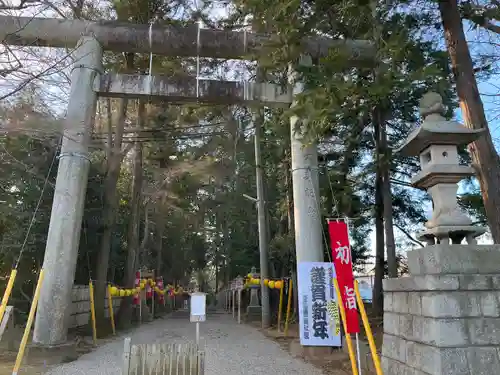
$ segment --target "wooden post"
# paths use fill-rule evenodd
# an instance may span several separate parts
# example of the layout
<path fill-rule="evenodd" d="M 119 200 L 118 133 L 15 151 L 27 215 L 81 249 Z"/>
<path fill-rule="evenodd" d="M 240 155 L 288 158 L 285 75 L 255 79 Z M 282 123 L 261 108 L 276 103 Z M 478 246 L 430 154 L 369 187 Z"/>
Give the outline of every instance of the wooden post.
<path fill-rule="evenodd" d="M 122 366 L 122 375 L 129 375 L 130 362 L 131 348 L 131 339 L 130 337 L 126 337 L 124 341 L 123 363 Z"/>
<path fill-rule="evenodd" d="M 35 291 L 27 321 L 23 336 L 21 342 L 13 370 L 11 375 L 17 375 L 21 365 L 23 359 L 26 346 L 30 335 L 33 322 L 38 303 L 39 298 L 44 277 L 44 270 L 42 267 L 40 273 Z"/>
<path fill-rule="evenodd" d="M 293 282 L 291 278 L 289 281 L 287 307 L 285 324 L 284 331 L 284 335 L 287 336 L 288 332 L 289 324 L 291 309 L 292 300 L 293 290 Z"/>
<path fill-rule="evenodd" d="M 108 307 L 109 311 L 110 319 L 113 335 L 116 335 L 116 332 L 114 318 L 113 303 L 111 291 L 111 285 L 108 285 L 107 291 L 108 299 Z"/>
<path fill-rule="evenodd" d="M 281 322 L 283 303 L 283 299 L 285 284 L 284 279 L 281 279 L 281 286 L 280 290 L 279 303 L 278 316 L 277 320 L 278 332 L 282 331 L 281 330 Z"/>
<path fill-rule="evenodd" d="M 93 337 L 93 341 L 94 345 L 97 345 L 97 339 L 96 322 L 95 309 L 94 294 L 94 290 L 92 281 L 90 279 L 89 284 L 89 290 L 90 302 L 91 320 Z"/>

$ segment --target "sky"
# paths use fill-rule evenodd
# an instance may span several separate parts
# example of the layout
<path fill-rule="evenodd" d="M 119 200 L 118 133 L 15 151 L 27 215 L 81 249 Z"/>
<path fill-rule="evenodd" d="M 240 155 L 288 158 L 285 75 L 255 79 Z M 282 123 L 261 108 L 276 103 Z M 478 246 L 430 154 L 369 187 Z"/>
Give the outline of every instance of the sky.
<path fill-rule="evenodd" d="M 491 133 L 497 148 L 500 149 L 500 83 L 496 84 L 495 77 L 488 80 L 481 80 L 479 86 L 486 114 L 488 118 Z M 499 51 L 495 51 L 494 48 L 500 49 L 498 40 L 489 40 L 493 43 L 478 43 L 478 37 L 486 41 L 484 31 L 471 29 L 469 25 L 465 25 L 467 37 L 470 43 L 471 50 L 474 52 L 479 52 L 483 54 L 500 55 Z M 214 16 L 218 15 L 221 16 L 227 12 L 215 2 L 212 11 Z M 455 116 L 457 121 L 461 121 L 461 114 L 459 109 L 456 109 Z M 372 232 L 371 238 L 372 248 L 372 253 L 374 253 L 375 236 Z M 426 208 L 429 217 L 431 212 L 431 208 L 429 204 Z M 15 4 L 19 3 L 19 0 L 9 0 L 8 2 Z M 496 42 L 496 47 L 491 47 Z M 462 187 L 459 192 L 463 192 Z"/>

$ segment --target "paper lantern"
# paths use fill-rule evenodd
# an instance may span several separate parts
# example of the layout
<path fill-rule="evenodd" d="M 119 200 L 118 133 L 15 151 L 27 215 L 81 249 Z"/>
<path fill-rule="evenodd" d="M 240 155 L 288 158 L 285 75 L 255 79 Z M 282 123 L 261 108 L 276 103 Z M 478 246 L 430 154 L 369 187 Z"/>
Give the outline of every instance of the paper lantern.
<path fill-rule="evenodd" d="M 275 287 L 275 282 L 271 280 L 270 282 L 269 280 L 268 286 L 271 290 L 272 289 Z"/>
<path fill-rule="evenodd" d="M 252 284 L 255 285 L 259 285 L 260 283 L 260 279 L 252 279 Z"/>
<path fill-rule="evenodd" d="M 267 279 L 264 280 L 264 285 L 267 286 L 268 286 L 269 282 L 269 280 Z"/>
<path fill-rule="evenodd" d="M 125 295 L 125 290 L 121 289 L 119 291 L 119 295 L 120 297 L 124 297 Z"/>
<path fill-rule="evenodd" d="M 117 288 L 113 286 L 113 287 L 110 288 L 110 292 L 112 296 L 117 296 L 118 294 L 118 288 Z"/>
<path fill-rule="evenodd" d="M 274 288 L 279 289 L 281 289 L 283 287 L 282 283 L 283 285 L 282 281 L 278 280 L 279 281 L 275 281 L 274 286 Z"/>

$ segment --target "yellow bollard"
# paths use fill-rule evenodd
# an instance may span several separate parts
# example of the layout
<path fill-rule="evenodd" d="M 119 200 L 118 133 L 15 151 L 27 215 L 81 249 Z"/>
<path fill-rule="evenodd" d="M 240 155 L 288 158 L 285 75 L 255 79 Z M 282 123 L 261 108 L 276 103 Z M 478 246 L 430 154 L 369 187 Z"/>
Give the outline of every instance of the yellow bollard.
<path fill-rule="evenodd" d="M 112 301 L 111 286 L 112 285 L 108 284 L 108 306 L 111 324 L 113 335 L 116 335 L 115 324 L 114 319 L 113 306 Z"/>
<path fill-rule="evenodd" d="M 353 375 L 358 375 L 358 371 L 356 357 L 353 346 L 350 334 L 347 333 L 347 328 L 345 308 L 344 305 L 337 280 L 334 277 L 334 283 L 337 295 L 338 303 L 341 315 L 346 341 L 348 348 L 349 355 L 352 368 Z"/>
<path fill-rule="evenodd" d="M 284 335 L 287 336 L 288 332 L 290 316 L 292 300 L 293 283 L 291 277 L 289 280 L 288 296 L 287 303 L 287 307 L 285 324 L 284 331 Z"/>
<path fill-rule="evenodd" d="M 375 343 L 371 329 L 363 302 L 360 295 L 359 290 L 358 282 L 359 281 L 355 280 L 355 292 L 359 310 L 360 311 L 363 323 L 368 340 L 371 353 L 375 369 L 377 375 L 383 375 L 379 356 L 378 355 Z"/>
<path fill-rule="evenodd" d="M 15 364 L 11 375 L 17 375 L 21 365 L 23 359 L 26 346 L 30 335 L 31 329 L 35 315 L 36 310 L 41 289 L 42 282 L 44 277 L 44 269 L 42 268 L 40 272 L 37 284 L 35 291 L 28 318 L 24 332 L 20 345 Z"/>
<path fill-rule="evenodd" d="M 281 322 L 283 303 L 284 285 L 284 279 L 281 279 L 282 283 L 280 290 L 279 303 L 278 316 L 277 320 L 278 332 L 282 331 L 281 330 Z"/>
<path fill-rule="evenodd" d="M 2 322 L 5 311 L 12 291 L 15 279 L 17 275 L 17 269 L 13 269 L 12 271 L 3 296 L 0 307 L 0 323 Z"/>
<path fill-rule="evenodd" d="M 92 281 L 90 279 L 89 284 L 90 303 L 91 315 L 91 321 L 92 325 L 93 339 L 94 345 L 97 345 L 97 337 L 96 324 L 95 309 L 94 294 L 94 290 Z"/>

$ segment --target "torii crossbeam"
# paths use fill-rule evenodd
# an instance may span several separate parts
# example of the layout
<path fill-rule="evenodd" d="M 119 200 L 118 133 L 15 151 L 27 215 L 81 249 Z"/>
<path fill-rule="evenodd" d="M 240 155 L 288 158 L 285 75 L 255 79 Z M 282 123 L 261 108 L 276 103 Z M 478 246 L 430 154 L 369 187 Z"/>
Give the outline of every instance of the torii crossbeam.
<path fill-rule="evenodd" d="M 238 31 L 207 29 L 201 28 L 198 42 L 198 25 L 189 26 L 157 25 L 152 25 L 151 49 L 148 42 L 149 38 L 149 25 L 128 23 L 115 21 L 92 21 L 23 17 L 0 16 L 0 40 L 10 45 L 29 46 L 39 46 L 67 48 L 75 47 L 80 38 L 85 35 L 93 36 L 101 45 L 104 50 L 119 52 L 151 53 L 166 56 L 194 56 L 233 59 L 246 59 L 262 50 L 267 42 L 273 40 L 280 42 L 277 36 Z M 303 51 L 315 58 L 327 56 L 331 48 L 346 48 L 354 60 L 360 59 L 364 60 L 373 59 L 375 53 L 372 43 L 368 41 L 350 40 L 337 40 L 325 37 L 307 38 L 303 43 Z"/>
<path fill-rule="evenodd" d="M 65 125 L 44 261 L 45 276 L 39 301 L 33 340 L 40 345 L 52 346 L 65 343 L 67 336 L 67 317 L 71 310 L 71 295 L 78 252 L 80 232 L 90 160 L 88 152 L 98 96 L 148 98 L 152 95 L 172 102 L 248 103 L 282 107 L 288 106 L 294 95 L 302 92 L 303 86 L 296 75 L 291 74 L 291 87 L 282 90 L 278 86 L 260 82 L 251 84 L 202 80 L 175 80 L 156 77 L 103 74 L 102 67 L 103 50 L 118 52 L 151 53 L 158 55 L 186 57 L 202 57 L 252 60 L 267 53 L 268 41 L 280 41 L 278 36 L 257 34 L 238 31 L 204 29 L 197 26 L 152 26 L 151 40 L 149 36 L 150 26 L 112 21 L 92 21 L 0 16 L 0 41 L 9 45 L 76 48 L 74 52 L 75 62 L 71 77 L 71 89 Z M 319 195 L 316 145 L 305 142 L 295 130 L 299 119 L 294 116 L 290 117 L 293 191 L 295 205 L 296 261 L 323 261 L 321 222 L 316 199 Z M 375 50 L 369 41 L 335 40 L 326 37 L 304 38 L 302 52 L 315 59 L 326 56 L 336 47 L 353 62 L 374 61 Z M 103 284 L 106 280 L 96 280 L 96 286 Z"/>

